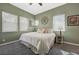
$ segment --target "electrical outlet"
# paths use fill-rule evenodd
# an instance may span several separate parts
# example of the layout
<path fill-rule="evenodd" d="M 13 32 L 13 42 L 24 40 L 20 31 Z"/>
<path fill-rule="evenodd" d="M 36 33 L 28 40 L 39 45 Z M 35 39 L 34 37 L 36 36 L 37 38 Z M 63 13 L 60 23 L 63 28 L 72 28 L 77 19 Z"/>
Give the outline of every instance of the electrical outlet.
<path fill-rule="evenodd" d="M 3 39 L 1 40 L 4 42 L 7 40 Z"/>

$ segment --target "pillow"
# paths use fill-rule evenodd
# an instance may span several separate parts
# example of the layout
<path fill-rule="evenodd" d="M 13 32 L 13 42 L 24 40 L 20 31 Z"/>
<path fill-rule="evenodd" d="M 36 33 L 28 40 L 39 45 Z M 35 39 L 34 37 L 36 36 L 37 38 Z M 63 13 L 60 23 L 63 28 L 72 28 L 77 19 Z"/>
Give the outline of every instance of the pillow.
<path fill-rule="evenodd" d="M 38 29 L 37 32 L 40 33 L 41 33 L 41 29 Z"/>
<path fill-rule="evenodd" d="M 49 33 L 54 32 L 52 30 L 47 28 L 42 28 L 44 29 L 38 29 L 37 32 L 40 33 Z"/>
<path fill-rule="evenodd" d="M 41 32 L 44 33 L 45 31 L 45 29 L 41 29 Z"/>
<path fill-rule="evenodd" d="M 42 33 L 48 33 L 48 29 L 44 29 L 44 32 Z"/>
<path fill-rule="evenodd" d="M 51 29 L 48 29 L 48 33 L 51 33 Z"/>
<path fill-rule="evenodd" d="M 53 33 L 53 29 L 51 29 L 51 33 Z"/>
<path fill-rule="evenodd" d="M 53 33 L 53 29 L 48 29 L 48 33 Z"/>
<path fill-rule="evenodd" d="M 44 33 L 45 29 L 38 29 L 37 32 L 40 33 Z"/>

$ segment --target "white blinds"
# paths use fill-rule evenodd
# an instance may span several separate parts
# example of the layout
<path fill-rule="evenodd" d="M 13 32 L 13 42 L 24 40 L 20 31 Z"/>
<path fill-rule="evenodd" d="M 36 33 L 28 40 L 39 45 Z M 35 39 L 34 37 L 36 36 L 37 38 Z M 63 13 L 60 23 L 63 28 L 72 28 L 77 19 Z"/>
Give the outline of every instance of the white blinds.
<path fill-rule="evenodd" d="M 6 12 L 2 12 L 2 32 L 13 32 L 18 30 L 17 25 L 17 16 Z"/>
<path fill-rule="evenodd" d="M 59 15 L 53 16 L 53 30 L 56 31 L 61 31 L 59 30 L 64 31 L 65 31 L 65 16 L 66 15 L 63 14 Z"/>
<path fill-rule="evenodd" d="M 27 31 L 28 27 L 29 27 L 29 20 L 28 19 L 24 17 L 20 17 L 20 31 Z"/>

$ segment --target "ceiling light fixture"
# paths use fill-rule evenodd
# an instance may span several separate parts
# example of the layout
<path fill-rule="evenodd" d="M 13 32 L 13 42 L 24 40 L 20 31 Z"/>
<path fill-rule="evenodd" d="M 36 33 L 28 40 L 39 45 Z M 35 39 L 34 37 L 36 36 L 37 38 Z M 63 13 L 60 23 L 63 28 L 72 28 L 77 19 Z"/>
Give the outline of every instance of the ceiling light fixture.
<path fill-rule="evenodd" d="M 41 6 L 44 4 L 41 3 L 37 3 Z M 32 5 L 34 3 L 29 3 L 29 5 Z"/>

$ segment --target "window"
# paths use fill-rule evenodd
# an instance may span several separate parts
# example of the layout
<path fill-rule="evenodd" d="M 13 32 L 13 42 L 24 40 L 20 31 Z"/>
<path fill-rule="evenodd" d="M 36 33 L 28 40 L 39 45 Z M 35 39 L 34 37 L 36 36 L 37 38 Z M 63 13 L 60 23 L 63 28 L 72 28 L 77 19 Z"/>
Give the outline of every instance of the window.
<path fill-rule="evenodd" d="M 38 26 L 39 25 L 39 21 L 37 20 L 35 20 L 35 26 Z"/>
<path fill-rule="evenodd" d="M 53 16 L 53 30 L 56 31 L 61 31 L 59 30 L 64 31 L 65 31 L 65 15 L 63 14 L 61 15 L 59 15 Z"/>
<path fill-rule="evenodd" d="M 24 17 L 20 17 L 20 31 L 27 31 L 29 26 L 29 20 L 28 19 Z"/>
<path fill-rule="evenodd" d="M 2 12 L 2 32 L 13 32 L 18 30 L 17 25 L 17 16 L 6 12 Z"/>

